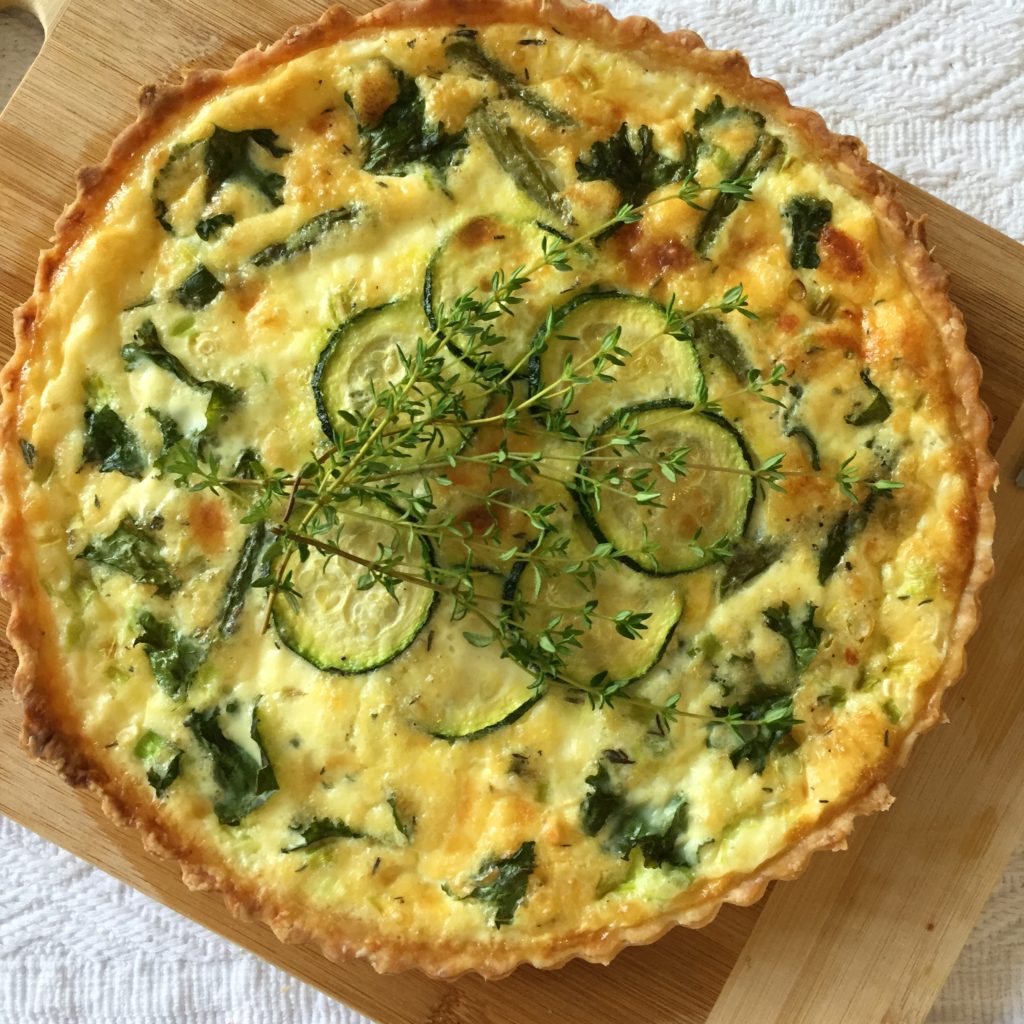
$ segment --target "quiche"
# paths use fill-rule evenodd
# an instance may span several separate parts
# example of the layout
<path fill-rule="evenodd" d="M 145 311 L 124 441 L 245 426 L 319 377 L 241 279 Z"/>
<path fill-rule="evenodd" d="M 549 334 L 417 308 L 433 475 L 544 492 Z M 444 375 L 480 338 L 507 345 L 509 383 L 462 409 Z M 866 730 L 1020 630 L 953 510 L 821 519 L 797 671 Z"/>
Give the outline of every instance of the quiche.
<path fill-rule="evenodd" d="M 553 968 L 576 956 L 606 962 L 623 946 L 710 921 L 723 903 L 752 903 L 771 880 L 796 876 L 815 850 L 842 847 L 856 817 L 890 804 L 886 781 L 940 714 L 941 694 L 960 674 L 991 557 L 993 470 L 977 365 L 922 234 L 855 139 L 830 135 L 818 115 L 791 107 L 778 84 L 752 78 L 738 54 L 708 51 L 696 35 L 553 0 L 394 3 L 358 19 L 339 9 L 221 72 L 191 72 L 179 86 L 145 91 L 140 119 L 117 139 L 104 165 L 84 170 L 18 321 L 18 350 L 2 376 L 3 577 L 29 751 L 103 796 L 108 813 L 139 828 L 152 851 L 180 860 L 186 885 L 222 891 L 231 907 L 266 921 L 283 941 L 315 941 L 330 958 L 365 957 L 378 969 L 501 976 L 522 962 Z"/>

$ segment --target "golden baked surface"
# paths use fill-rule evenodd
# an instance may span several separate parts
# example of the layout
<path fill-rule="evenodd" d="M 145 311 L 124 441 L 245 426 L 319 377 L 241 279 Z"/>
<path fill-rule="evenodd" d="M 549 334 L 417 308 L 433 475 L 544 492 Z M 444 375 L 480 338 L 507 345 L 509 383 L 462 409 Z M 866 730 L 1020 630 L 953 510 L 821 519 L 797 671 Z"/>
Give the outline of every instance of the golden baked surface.
<path fill-rule="evenodd" d="M 853 140 L 837 140 L 734 58 L 600 11 L 508 3 L 475 7 L 435 3 L 387 10 L 359 26 L 337 13 L 311 32 L 162 97 L 84 186 L 22 314 L 19 351 L 4 375 L 4 570 L 30 744 L 183 863 L 189 883 L 216 886 L 289 938 L 315 938 L 330 955 L 368 955 L 378 967 L 499 975 L 524 960 L 551 967 L 576 954 L 606 960 L 626 941 L 650 941 L 672 923 L 705 924 L 723 900 L 755 900 L 768 880 L 797 873 L 812 850 L 841 844 L 855 814 L 887 805 L 884 780 L 938 714 L 941 691 L 957 677 L 989 561 L 991 468 L 975 369 L 941 275 Z M 503 314 L 490 293 L 499 286 L 516 300 Z"/>

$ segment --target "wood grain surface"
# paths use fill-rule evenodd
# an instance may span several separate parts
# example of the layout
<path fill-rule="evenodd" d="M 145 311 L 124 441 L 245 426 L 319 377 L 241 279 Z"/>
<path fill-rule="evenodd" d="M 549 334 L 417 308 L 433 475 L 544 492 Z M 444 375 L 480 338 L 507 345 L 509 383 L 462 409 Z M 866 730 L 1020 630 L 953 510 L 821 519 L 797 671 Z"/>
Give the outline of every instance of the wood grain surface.
<path fill-rule="evenodd" d="M 280 945 L 265 927 L 232 919 L 216 896 L 186 891 L 175 866 L 146 855 L 137 836 L 109 824 L 94 798 L 69 789 L 48 767 L 32 763 L 18 746 L 20 713 L 6 685 L 0 686 L 0 812 L 385 1024 L 539 1024 L 547 1021 L 670 1024 L 841 1024 L 913 1024 L 923 1019 L 1024 827 L 1024 765 L 1014 740 L 1024 726 L 1019 640 L 1024 626 L 1024 492 L 1012 485 L 1024 452 L 1024 417 L 1015 417 L 1024 396 L 1024 248 L 910 185 L 900 184 L 908 208 L 927 215 L 937 258 L 951 271 L 954 297 L 967 316 L 971 343 L 985 367 L 984 396 L 991 409 L 1005 480 L 998 496 L 997 577 L 986 593 L 984 624 L 970 648 L 971 670 L 947 703 L 953 723 L 926 738 L 895 788 L 899 802 L 887 815 L 861 824 L 848 854 L 817 858 L 802 880 L 777 887 L 759 908 L 728 908 L 703 932 L 677 930 L 653 946 L 624 952 L 609 969 L 578 963 L 548 975 L 525 967 L 498 984 L 467 978 L 451 983 L 434 982 L 412 973 L 383 979 L 362 963 L 330 964 L 311 948 Z M 74 169 L 101 160 L 115 132 L 132 119 L 137 88 L 185 65 L 225 66 L 241 51 L 320 14 L 326 5 L 310 0 L 225 0 L 214 6 L 191 0 L 30 0 L 39 5 L 48 40 L 25 82 L 0 119 L 0 358 L 12 351 L 11 310 L 31 293 L 36 259 L 62 206 L 72 198 Z M 12 678 L 14 654 L 0 645 L 0 679 Z M 376 6 L 373 0 L 346 0 L 357 13 Z"/>

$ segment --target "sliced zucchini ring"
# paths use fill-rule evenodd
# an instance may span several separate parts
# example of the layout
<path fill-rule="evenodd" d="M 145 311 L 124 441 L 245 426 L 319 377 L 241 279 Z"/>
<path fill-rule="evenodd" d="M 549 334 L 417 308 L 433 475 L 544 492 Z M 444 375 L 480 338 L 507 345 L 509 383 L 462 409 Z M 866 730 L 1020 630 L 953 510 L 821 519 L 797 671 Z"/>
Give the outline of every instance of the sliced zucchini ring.
<path fill-rule="evenodd" d="M 350 675 L 368 672 L 392 661 L 409 648 L 429 620 L 436 604 L 437 592 L 413 583 L 399 583 L 394 598 L 380 585 L 361 591 L 356 584 L 366 571 L 364 566 L 339 556 L 330 557 L 312 548 L 304 562 L 292 558 L 292 581 L 299 594 L 295 606 L 281 593 L 273 600 L 272 617 L 279 638 L 290 649 L 320 670 Z M 433 561 L 429 542 L 396 525 L 401 513 L 382 502 L 364 502 L 346 515 L 344 509 L 339 510 L 344 548 L 361 558 L 371 560 L 378 556 L 378 544 L 405 551 L 402 572 L 418 576 L 426 575 Z"/>
<path fill-rule="evenodd" d="M 613 680 L 625 682 L 640 679 L 655 666 L 666 651 L 684 609 L 684 595 L 679 585 L 669 580 L 654 581 L 638 575 L 618 563 L 607 565 L 598 571 L 593 586 L 584 587 L 575 576 L 563 575 L 541 578 L 539 585 L 528 561 L 516 562 L 505 583 L 504 592 L 506 603 L 519 593 L 524 617 L 521 624 L 528 639 L 539 638 L 557 616 L 562 616 L 558 628 L 575 627 L 584 630 L 578 638 L 580 645 L 569 657 L 566 672 L 571 680 L 585 684 L 603 671 Z M 650 614 L 645 628 L 636 639 L 628 639 L 618 633 L 610 618 L 624 611 Z M 593 547 L 583 531 L 577 531 L 570 549 L 571 557 L 587 553 Z M 589 600 L 597 600 L 596 614 L 589 628 L 585 628 L 578 610 Z"/>
<path fill-rule="evenodd" d="M 478 739 L 515 722 L 528 712 L 541 697 L 541 692 L 531 687 L 532 676 L 511 659 L 498 659 L 496 642 L 491 647 L 477 648 L 464 637 L 465 632 L 486 634 L 487 630 L 474 615 L 452 621 L 453 602 L 443 597 L 429 627 L 415 645 L 415 658 L 410 658 L 410 668 L 415 664 L 415 692 L 408 702 L 409 719 L 415 727 L 435 737 L 449 741 Z M 503 576 L 483 570 L 473 575 L 477 594 L 491 599 L 483 606 L 498 610 L 502 590 Z"/>
<path fill-rule="evenodd" d="M 556 311 L 557 330 L 530 366 L 530 393 L 537 394 L 560 378 L 565 360 L 571 355 L 574 368 L 582 374 L 594 371 L 593 358 L 609 333 L 620 331 L 616 344 L 631 354 L 623 366 L 607 365 L 603 372 L 613 377 L 612 381 L 594 380 L 576 387 L 570 410 L 575 428 L 583 437 L 617 410 L 644 400 L 681 399 L 695 401 L 703 381 L 699 359 L 691 341 L 665 334 L 666 318 L 664 308 L 648 297 L 612 292 L 581 294 Z M 556 404 L 559 398 L 552 392 L 551 403 Z"/>
<path fill-rule="evenodd" d="M 733 425 L 715 414 L 693 412 L 690 404 L 676 399 L 638 404 L 624 410 L 644 431 L 648 440 L 638 445 L 638 454 L 653 459 L 682 447 L 690 449 L 686 460 L 692 466 L 672 483 L 662 477 L 659 481 L 661 507 L 638 503 L 630 496 L 603 489 L 598 503 L 592 494 L 575 493 L 582 516 L 597 541 L 608 541 L 624 553 L 621 561 L 638 572 L 661 576 L 693 571 L 709 563 L 715 556 L 692 545 L 699 529 L 698 544 L 705 547 L 722 538 L 734 543 L 748 528 L 754 496 L 751 459 L 743 438 Z M 587 451 L 579 462 L 579 475 L 607 473 L 612 463 L 591 461 L 603 439 L 620 426 L 619 413 L 598 426 L 587 442 Z M 642 550 L 645 540 L 657 546 L 652 553 Z M 623 471 L 637 467 L 623 462 Z M 600 448 L 603 457 L 614 449 Z M 723 473 L 705 466 L 723 467 Z"/>
<path fill-rule="evenodd" d="M 546 238 L 549 243 L 557 236 L 554 230 L 533 221 L 511 222 L 495 216 L 479 216 L 466 221 L 451 234 L 431 258 L 425 276 L 423 296 L 423 308 L 432 329 L 437 330 L 441 308 L 450 309 L 460 296 L 474 290 L 479 294 L 489 292 L 493 274 L 501 268 L 508 274 L 517 267 L 527 269 L 541 258 Z M 502 314 L 490 323 L 491 329 L 505 340 L 489 351 L 488 361 L 499 362 L 508 369 L 517 368 L 517 374 L 526 372 L 526 355 L 539 323 L 544 317 L 547 309 L 566 286 L 568 276 L 548 266 L 530 275 L 530 283 L 516 294 L 522 300 L 513 307 L 514 315 Z M 468 353 L 459 339 L 451 338 L 448 343 L 458 356 L 473 364 L 482 362 L 482 356 Z"/>
<path fill-rule="evenodd" d="M 401 380 L 405 372 L 399 353 L 413 354 L 418 339 L 428 339 L 430 332 L 417 301 L 407 298 L 358 312 L 333 331 L 319 357 L 312 375 L 312 387 L 318 418 L 327 437 L 333 440 L 344 424 L 340 411 L 364 415 L 371 407 L 374 388 L 380 389 L 386 383 Z M 466 435 L 455 428 L 443 428 L 441 449 L 460 447 Z M 461 364 L 452 358 L 451 372 L 458 375 Z"/>

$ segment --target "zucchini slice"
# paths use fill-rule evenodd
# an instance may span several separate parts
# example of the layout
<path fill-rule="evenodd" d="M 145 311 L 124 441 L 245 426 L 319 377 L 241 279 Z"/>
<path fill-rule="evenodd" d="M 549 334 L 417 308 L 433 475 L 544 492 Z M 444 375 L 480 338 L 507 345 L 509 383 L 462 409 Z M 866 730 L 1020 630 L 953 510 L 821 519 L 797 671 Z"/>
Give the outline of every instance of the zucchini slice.
<path fill-rule="evenodd" d="M 374 388 L 380 389 L 384 384 L 401 380 L 405 372 L 399 352 L 413 356 L 418 339 L 428 339 L 430 330 L 415 299 L 405 298 L 358 312 L 333 331 L 319 357 L 312 376 L 312 387 L 318 418 L 327 437 L 333 441 L 344 425 L 341 411 L 364 415 L 371 408 Z M 455 428 L 441 428 L 442 442 L 433 441 L 433 447 L 445 450 L 461 447 L 467 435 Z M 451 374 L 458 374 L 461 364 L 451 359 Z"/>
<path fill-rule="evenodd" d="M 594 380 L 576 387 L 570 408 L 575 428 L 583 437 L 619 409 L 646 400 L 681 399 L 695 401 L 703 381 L 699 359 L 692 342 L 665 333 L 666 319 L 665 309 L 649 297 L 613 292 L 583 294 L 569 301 L 556 312 L 557 329 L 531 364 L 530 391 L 535 395 L 558 380 L 566 359 L 571 355 L 574 368 L 581 373 L 593 372 L 593 359 L 606 337 L 619 329 L 617 345 L 631 354 L 623 366 L 607 365 L 604 370 L 614 381 Z M 552 391 L 550 403 L 556 406 L 561 399 Z"/>
<path fill-rule="evenodd" d="M 555 230 L 534 222 L 513 222 L 491 215 L 469 219 L 456 229 L 432 256 L 425 275 L 423 295 L 423 308 L 432 329 L 436 330 L 442 308 L 449 310 L 461 295 L 475 290 L 478 297 L 490 291 L 493 274 L 501 269 L 508 277 L 516 268 L 528 269 L 541 258 L 546 238 L 549 243 L 559 235 Z M 516 294 L 520 301 L 513 308 L 513 315 L 504 312 L 490 323 L 491 329 L 504 340 L 489 350 L 487 360 L 525 374 L 529 346 L 547 309 L 565 287 L 567 276 L 549 266 L 529 275 L 531 282 Z M 483 354 L 468 353 L 463 341 L 451 337 L 448 344 L 458 356 L 473 365 L 483 362 Z"/>
<path fill-rule="evenodd" d="M 531 686 L 532 676 L 511 659 L 498 659 L 497 641 L 482 649 L 471 644 L 463 634 L 467 632 L 487 634 L 475 616 L 469 615 L 456 621 L 452 620 L 453 604 L 449 598 L 442 598 L 437 613 L 415 648 L 415 703 L 409 702 L 409 716 L 413 725 L 434 737 L 450 741 L 478 739 L 515 722 L 528 712 L 543 695 Z M 477 595 L 488 599 L 483 607 L 496 612 L 501 598 L 503 576 L 484 570 L 474 576 Z"/>
<path fill-rule="evenodd" d="M 294 607 L 285 594 L 276 596 L 271 614 L 280 640 L 290 649 L 320 670 L 349 675 L 368 672 L 392 661 L 409 648 L 429 620 L 437 601 L 436 591 L 411 583 L 399 583 L 393 597 L 380 585 L 361 591 L 357 584 L 366 571 L 365 567 L 342 557 L 330 557 L 312 548 L 304 562 L 293 561 L 292 581 L 299 595 Z M 401 513 L 382 502 L 366 501 L 349 512 L 339 508 L 343 546 L 361 558 L 371 560 L 377 557 L 379 544 L 405 551 L 401 571 L 416 576 L 426 575 L 432 563 L 432 551 L 427 541 L 396 525 Z"/>
<path fill-rule="evenodd" d="M 598 541 L 607 541 L 623 552 L 622 561 L 637 572 L 661 576 L 693 571 L 711 562 L 714 556 L 691 545 L 700 529 L 699 543 L 706 546 L 723 537 L 732 543 L 742 537 L 748 526 L 754 501 L 753 467 L 747 447 L 738 430 L 722 417 L 704 412 L 695 413 L 688 403 L 676 400 L 643 403 L 626 409 L 648 438 L 637 447 L 638 456 L 653 459 L 684 446 L 690 450 L 686 462 L 692 467 L 672 481 L 659 479 L 660 507 L 638 503 L 630 496 L 603 489 L 599 503 L 592 494 L 575 494 L 583 518 Z M 601 423 L 587 442 L 587 451 L 579 462 L 579 473 L 605 474 L 613 463 L 590 461 L 601 442 L 620 425 L 618 414 Z M 642 550 L 645 540 L 657 546 L 653 553 Z M 623 472 L 637 468 L 635 463 L 623 462 Z M 603 456 L 614 450 L 602 447 Z M 702 467 L 721 467 L 722 471 Z"/>
<path fill-rule="evenodd" d="M 667 649 L 684 609 L 684 595 L 679 585 L 669 580 L 655 581 L 638 575 L 616 562 L 599 569 L 592 585 L 586 587 L 573 575 L 548 576 L 539 580 L 527 560 L 515 563 L 505 582 L 504 593 L 507 603 L 518 593 L 521 597 L 524 617 L 521 623 L 527 639 L 539 638 L 557 616 L 562 618 L 557 628 L 582 628 L 579 645 L 568 660 L 566 672 L 573 681 L 587 684 L 597 673 L 606 672 L 610 679 L 625 682 L 637 680 L 653 669 Z M 628 639 L 618 633 L 610 618 L 624 611 L 651 613 L 637 639 Z M 584 532 L 577 531 L 567 557 L 583 556 L 592 548 Z M 585 628 L 578 609 L 590 600 L 598 601 L 590 628 Z"/>

